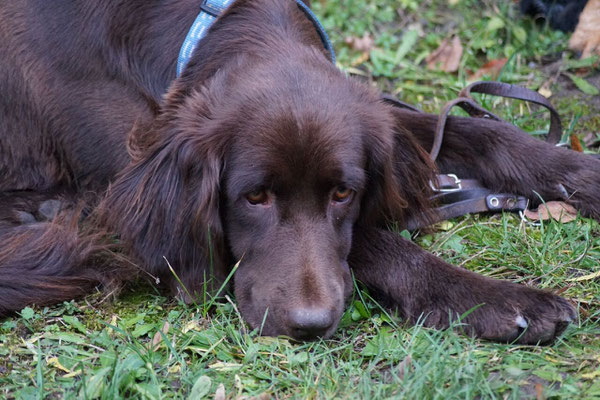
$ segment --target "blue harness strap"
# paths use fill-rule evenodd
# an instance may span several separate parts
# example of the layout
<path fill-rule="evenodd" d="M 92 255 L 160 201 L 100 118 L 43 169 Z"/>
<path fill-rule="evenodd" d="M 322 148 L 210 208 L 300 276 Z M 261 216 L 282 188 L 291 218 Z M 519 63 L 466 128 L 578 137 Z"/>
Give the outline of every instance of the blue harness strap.
<path fill-rule="evenodd" d="M 180 76 L 191 58 L 194 51 L 198 43 L 206 34 L 208 30 L 217 18 L 234 0 L 203 0 L 201 6 L 201 10 L 188 33 L 180 50 L 177 66 L 177 76 Z"/>
<path fill-rule="evenodd" d="M 231 4 L 235 0 L 203 0 L 201 6 L 201 10 L 186 37 L 181 48 L 177 64 L 177 76 L 180 76 L 190 60 L 196 47 L 200 40 L 206 36 L 207 32 L 216 20 Z M 324 47 L 330 53 L 331 61 L 335 64 L 335 53 L 330 40 L 324 28 L 310 8 L 300 0 L 295 0 L 298 6 L 306 15 L 308 19 L 312 22 L 320 37 Z"/>
<path fill-rule="evenodd" d="M 325 29 L 316 16 L 308 6 L 300 0 L 295 0 L 300 9 L 305 13 L 308 19 L 312 22 L 320 37 L 324 47 L 330 54 L 330 57 L 333 64 L 335 64 L 336 60 L 335 50 L 334 52 L 333 46 Z"/>

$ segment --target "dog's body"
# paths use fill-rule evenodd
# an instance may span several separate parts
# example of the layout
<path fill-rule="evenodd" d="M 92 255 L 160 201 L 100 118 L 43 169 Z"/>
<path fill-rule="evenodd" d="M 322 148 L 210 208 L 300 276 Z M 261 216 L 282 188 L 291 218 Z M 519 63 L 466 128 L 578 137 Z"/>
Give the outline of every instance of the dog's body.
<path fill-rule="evenodd" d="M 380 101 L 377 93 L 344 77 L 331 63 L 312 24 L 291 0 L 238 0 L 211 28 L 181 77 L 174 81 L 178 49 L 198 11 L 198 1 L 100 1 L 90 4 L 64 0 L 50 4 L 40 0 L 1 4 L 0 51 L 0 199 L 0 316 L 16 311 L 28 304 L 47 304 L 80 296 L 99 283 L 130 279 L 132 262 L 190 302 L 208 288 L 219 287 L 236 261 L 241 260 L 233 278 L 237 300 L 244 319 L 267 335 L 286 334 L 300 339 L 332 335 L 352 287 L 350 269 L 383 301 L 412 321 L 426 314 L 429 326 L 446 327 L 450 319 L 480 304 L 485 304 L 467 317 L 470 332 L 486 338 L 529 343 L 552 340 L 575 315 L 571 306 L 558 296 L 505 282 L 488 279 L 451 266 L 381 228 L 392 219 L 402 224 L 413 218 L 428 218 L 428 182 L 435 172 L 423 149 L 432 145 L 436 117 L 393 108 Z M 479 179 L 492 189 L 534 197 L 537 192 L 547 200 L 564 197 L 565 188 L 572 203 L 588 216 L 600 217 L 600 161 L 543 143 L 499 122 L 450 118 L 439 162 L 440 169 Z M 62 210 L 53 221 L 42 221 L 48 202 L 59 197 Z"/>

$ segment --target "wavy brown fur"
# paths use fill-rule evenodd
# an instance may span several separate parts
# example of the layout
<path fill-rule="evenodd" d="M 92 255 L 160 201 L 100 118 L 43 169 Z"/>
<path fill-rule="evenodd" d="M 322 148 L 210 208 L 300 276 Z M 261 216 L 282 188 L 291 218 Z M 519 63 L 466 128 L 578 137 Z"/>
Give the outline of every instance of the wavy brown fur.
<path fill-rule="evenodd" d="M 118 287 L 125 277 L 136 273 L 135 268 L 128 269 L 117 263 L 112 254 L 116 247 L 107 243 L 105 236 L 98 234 L 87 234 L 81 231 L 76 219 L 71 215 L 58 217 L 52 222 L 42 222 L 7 229 L 0 231 L 0 239 L 2 243 L 0 254 L 0 316 L 7 316 L 10 312 L 20 310 L 26 305 L 35 304 L 40 306 L 53 304 L 84 296 L 93 292 L 95 287 L 101 285 L 108 289 Z"/>

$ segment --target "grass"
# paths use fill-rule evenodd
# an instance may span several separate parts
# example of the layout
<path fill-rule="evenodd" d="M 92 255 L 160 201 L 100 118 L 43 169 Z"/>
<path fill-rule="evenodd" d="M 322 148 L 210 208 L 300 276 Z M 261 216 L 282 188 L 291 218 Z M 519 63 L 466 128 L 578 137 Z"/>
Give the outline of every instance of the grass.
<path fill-rule="evenodd" d="M 444 225 L 437 233 L 415 237 L 418 243 L 451 262 L 486 275 L 558 291 L 578 304 L 580 319 L 551 347 L 502 345 L 468 338 L 449 330 L 440 332 L 419 326 L 409 327 L 381 310 L 359 289 L 332 340 L 298 344 L 283 338 L 260 337 L 256 332 L 248 332 L 232 300 L 217 301 L 210 310 L 182 305 L 143 285 L 128 290 L 115 301 L 102 301 L 104 294 L 93 294 L 83 300 L 46 308 L 25 308 L 19 316 L 0 322 L 0 398 L 34 399 L 197 398 L 300 398 L 319 399 L 442 398 L 600 398 L 600 280 L 589 275 L 598 271 L 600 255 L 600 224 L 583 218 L 567 224 L 548 222 L 539 227 L 523 224 L 516 215 L 469 216 Z M 510 58 L 499 79 L 538 89 L 555 75 L 547 66 L 559 63 L 562 70 L 578 73 L 591 82 L 598 73 L 592 67 L 582 71 L 574 56 L 564 52 L 568 36 L 518 16 L 513 2 L 495 1 L 337 0 L 312 2 L 336 45 L 340 67 L 434 113 L 467 84 L 469 75 L 493 59 Z M 570 79 L 560 74 L 549 86 L 567 128 L 584 142 L 600 131 L 599 102 L 579 90 Z M 458 34 L 465 50 L 457 74 L 426 70 L 422 61 L 450 34 Z M 548 127 L 536 109 L 530 110 L 518 103 L 483 99 L 486 104 L 501 109 L 500 113 L 533 133 Z M 346 36 L 362 37 L 365 32 L 372 34 L 377 47 L 366 56 L 345 45 Z M 591 140 L 585 151 L 597 152 Z"/>

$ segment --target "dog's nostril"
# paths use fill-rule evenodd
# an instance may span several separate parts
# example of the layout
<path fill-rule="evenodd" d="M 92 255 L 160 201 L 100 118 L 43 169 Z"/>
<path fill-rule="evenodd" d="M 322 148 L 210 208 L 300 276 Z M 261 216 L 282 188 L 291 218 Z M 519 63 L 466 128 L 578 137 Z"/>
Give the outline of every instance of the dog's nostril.
<path fill-rule="evenodd" d="M 333 324 L 333 314 L 329 309 L 323 308 L 299 308 L 292 310 L 289 314 L 289 318 L 290 326 L 292 329 L 293 336 L 299 339 L 308 339 L 323 336 Z"/>

